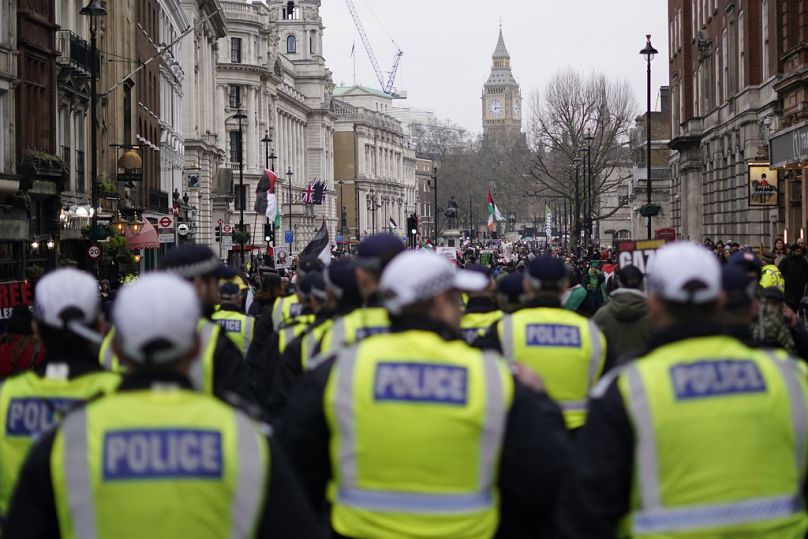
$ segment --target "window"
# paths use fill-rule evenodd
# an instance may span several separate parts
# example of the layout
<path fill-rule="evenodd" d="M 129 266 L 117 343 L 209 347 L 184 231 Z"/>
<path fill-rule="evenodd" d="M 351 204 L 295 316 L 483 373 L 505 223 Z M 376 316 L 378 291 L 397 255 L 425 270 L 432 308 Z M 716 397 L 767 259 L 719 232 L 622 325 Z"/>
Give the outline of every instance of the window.
<path fill-rule="evenodd" d="M 231 38 L 231 63 L 241 63 L 242 59 L 241 52 L 242 51 L 241 44 L 242 41 L 241 38 Z"/>
<path fill-rule="evenodd" d="M 240 107 L 241 101 L 241 87 L 237 85 L 229 85 L 229 107 L 236 109 Z"/>
<path fill-rule="evenodd" d="M 669 58 L 673 60 L 675 49 L 674 41 L 675 25 L 674 21 L 671 21 L 669 25 Z"/>
<path fill-rule="evenodd" d="M 240 131 L 230 131 L 230 163 L 239 163 L 241 155 L 242 149 L 242 137 Z"/>
<path fill-rule="evenodd" d="M 728 85 L 729 77 L 728 34 L 726 27 L 722 34 L 722 43 L 721 47 L 722 51 L 722 67 L 723 71 L 722 75 L 722 92 L 723 100 L 727 100 L 729 96 L 729 83 Z"/>
<path fill-rule="evenodd" d="M 713 57 L 714 69 L 714 101 L 717 107 L 721 104 L 720 83 L 720 77 L 721 73 L 720 68 L 720 50 L 717 48 Z"/>
<path fill-rule="evenodd" d="M 762 0 L 761 14 L 762 26 L 762 80 L 766 80 L 769 75 L 769 35 L 768 0 Z"/>
<path fill-rule="evenodd" d="M 738 67 L 737 65 L 738 73 L 738 89 L 740 90 L 745 87 L 745 45 L 744 22 L 744 13 L 742 10 L 738 16 L 738 23 L 737 27 L 738 35 Z"/>
<path fill-rule="evenodd" d="M 287 46 L 287 53 L 293 54 L 296 53 L 296 37 L 293 35 L 289 35 L 286 40 Z"/>
<path fill-rule="evenodd" d="M 76 150 L 75 154 L 76 158 L 76 165 L 75 169 L 76 175 L 76 193 L 85 193 L 85 156 L 83 151 Z"/>
<path fill-rule="evenodd" d="M 698 86 L 699 82 L 698 70 L 693 74 L 692 87 L 692 112 L 694 117 L 698 117 L 700 115 L 699 104 L 699 90 Z"/>

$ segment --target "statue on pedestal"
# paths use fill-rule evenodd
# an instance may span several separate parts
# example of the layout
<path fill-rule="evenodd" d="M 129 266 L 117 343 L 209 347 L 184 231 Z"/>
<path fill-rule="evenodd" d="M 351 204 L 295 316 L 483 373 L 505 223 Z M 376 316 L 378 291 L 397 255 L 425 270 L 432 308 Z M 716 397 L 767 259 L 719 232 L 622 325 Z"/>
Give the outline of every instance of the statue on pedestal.
<path fill-rule="evenodd" d="M 452 195 L 447 203 L 447 208 L 445 212 L 445 216 L 447 220 L 447 224 L 448 228 L 453 229 L 457 228 L 457 219 L 459 206 Z"/>

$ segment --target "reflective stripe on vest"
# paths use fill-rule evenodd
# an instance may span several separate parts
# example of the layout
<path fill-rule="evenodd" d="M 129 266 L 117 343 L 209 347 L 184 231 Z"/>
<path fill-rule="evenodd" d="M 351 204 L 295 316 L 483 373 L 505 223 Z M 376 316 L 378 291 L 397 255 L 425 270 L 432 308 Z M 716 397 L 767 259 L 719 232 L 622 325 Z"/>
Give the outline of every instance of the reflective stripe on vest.
<path fill-rule="evenodd" d="M 510 362 L 514 362 L 514 343 L 513 320 L 511 314 L 505 314 L 500 322 L 502 331 L 501 332 L 502 337 L 500 341 L 501 348 L 504 356 Z"/>
<path fill-rule="evenodd" d="M 791 516 L 804 509 L 800 493 L 749 499 L 734 502 L 686 507 L 666 508 L 662 505 L 656 437 L 646 389 L 636 364 L 626 365 L 624 372 L 627 377 L 631 397 L 627 403 L 635 422 L 637 484 L 639 488 L 640 509 L 632 515 L 634 533 L 652 533 L 681 532 L 728 525 L 749 523 Z M 796 443 L 795 457 L 800 474 L 800 490 L 805 478 L 805 472 L 806 400 L 796 376 L 801 376 L 787 360 L 781 360 L 769 354 L 781 373 L 790 400 L 792 420 Z"/>
<path fill-rule="evenodd" d="M 591 343 L 591 353 L 589 369 L 588 387 L 592 387 L 596 381 L 601 367 L 601 359 L 602 349 L 600 337 L 601 331 L 595 322 L 591 319 L 588 320 Z"/>
<path fill-rule="evenodd" d="M 272 318 L 273 328 L 276 332 L 283 322 L 283 306 L 285 301 L 285 297 L 281 297 L 276 299 L 273 309 L 272 314 Z"/>
<path fill-rule="evenodd" d="M 477 492 L 464 494 L 418 494 L 377 489 L 363 489 L 357 487 L 356 432 L 355 416 L 353 411 L 355 388 L 355 370 L 360 347 L 352 347 L 339 355 L 337 359 L 338 368 L 334 407 L 339 428 L 335 434 L 337 438 L 340 486 L 337 492 L 337 503 L 361 509 L 416 513 L 453 513 L 490 508 L 494 502 L 491 493 L 495 487 L 494 480 L 497 459 L 506 423 L 500 420 L 505 414 L 506 405 L 500 370 L 497 365 L 500 355 L 491 351 L 482 353 L 486 395 L 484 415 L 484 426 L 481 445 Z"/>
<path fill-rule="evenodd" d="M 213 365 L 216 345 L 220 329 L 220 325 L 205 320 L 198 332 L 200 341 L 199 344 L 199 350 L 190 367 L 189 376 L 193 385 L 196 390 L 211 394 L 213 393 Z"/>
<path fill-rule="evenodd" d="M 82 539 L 94 539 L 98 537 L 96 512 L 88 453 L 87 426 L 88 421 L 86 408 L 80 408 L 65 419 L 62 426 L 64 441 L 63 471 L 66 484 L 67 503 L 73 526 L 73 535 Z M 234 411 L 237 438 L 236 449 L 238 456 L 237 487 L 233 497 L 230 537 L 238 539 L 252 537 L 259 507 L 263 499 L 263 486 L 266 472 L 260 473 L 256 468 L 256 463 L 262 463 L 261 440 L 250 420 L 242 412 Z"/>
<path fill-rule="evenodd" d="M 250 346 L 253 334 L 254 326 L 254 317 L 245 314 L 245 328 L 243 336 L 243 347 L 242 354 L 246 356 Z"/>
<path fill-rule="evenodd" d="M 112 326 L 102 341 L 99 351 L 99 358 L 101 366 L 106 370 L 114 372 L 118 370 L 119 366 L 117 358 L 113 350 L 112 343 L 114 336 L 115 328 Z"/>

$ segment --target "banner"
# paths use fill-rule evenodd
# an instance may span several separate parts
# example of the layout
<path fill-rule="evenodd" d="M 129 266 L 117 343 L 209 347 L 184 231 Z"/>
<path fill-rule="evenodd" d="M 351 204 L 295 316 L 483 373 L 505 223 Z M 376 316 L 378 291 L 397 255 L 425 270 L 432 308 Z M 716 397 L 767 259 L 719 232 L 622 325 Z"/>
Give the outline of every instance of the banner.
<path fill-rule="evenodd" d="M 668 242 L 663 239 L 655 239 L 653 240 L 630 240 L 620 241 L 617 243 L 618 259 L 618 265 L 620 269 L 630 265 L 637 267 L 641 272 L 646 273 L 646 269 L 648 265 L 653 259 L 657 250 Z"/>
<path fill-rule="evenodd" d="M 274 264 L 275 268 L 287 268 L 289 263 L 288 256 L 288 251 L 286 247 L 276 246 L 273 251 L 274 259 Z"/>
<path fill-rule="evenodd" d="M 14 282 L 0 283 L 0 320 L 4 320 L 10 318 L 14 307 L 23 305 L 29 307 L 33 305 L 33 291 L 28 281 L 18 281 Z"/>
<path fill-rule="evenodd" d="M 778 179 L 777 170 L 773 170 L 769 168 L 769 163 L 748 163 L 748 205 L 751 207 L 777 207 L 778 203 Z"/>

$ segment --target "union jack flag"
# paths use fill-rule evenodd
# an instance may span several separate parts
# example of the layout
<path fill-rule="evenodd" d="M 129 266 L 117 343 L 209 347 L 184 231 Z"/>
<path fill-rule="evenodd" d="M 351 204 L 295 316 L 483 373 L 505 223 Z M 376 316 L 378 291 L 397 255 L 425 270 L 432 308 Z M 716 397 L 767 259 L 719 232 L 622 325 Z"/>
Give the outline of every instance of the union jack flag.
<path fill-rule="evenodd" d="M 311 182 L 301 194 L 301 200 L 306 204 L 314 204 L 314 195 L 315 191 L 314 182 Z"/>

